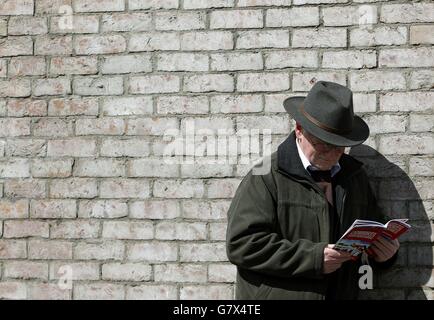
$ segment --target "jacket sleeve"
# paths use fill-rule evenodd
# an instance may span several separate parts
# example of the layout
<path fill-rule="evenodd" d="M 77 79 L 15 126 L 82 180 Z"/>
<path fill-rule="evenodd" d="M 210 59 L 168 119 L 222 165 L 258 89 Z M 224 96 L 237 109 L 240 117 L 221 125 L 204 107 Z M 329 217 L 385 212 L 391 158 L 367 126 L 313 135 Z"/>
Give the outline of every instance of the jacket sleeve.
<path fill-rule="evenodd" d="M 315 243 L 306 239 L 300 239 L 292 243 L 278 234 L 276 223 L 276 192 L 274 184 L 266 184 L 263 176 L 249 173 L 243 180 L 237 190 L 228 212 L 227 245 L 227 254 L 230 261 L 239 267 L 260 273 L 280 277 L 299 277 L 320 278 L 325 277 L 322 273 L 323 261 L 323 252 L 328 243 Z"/>

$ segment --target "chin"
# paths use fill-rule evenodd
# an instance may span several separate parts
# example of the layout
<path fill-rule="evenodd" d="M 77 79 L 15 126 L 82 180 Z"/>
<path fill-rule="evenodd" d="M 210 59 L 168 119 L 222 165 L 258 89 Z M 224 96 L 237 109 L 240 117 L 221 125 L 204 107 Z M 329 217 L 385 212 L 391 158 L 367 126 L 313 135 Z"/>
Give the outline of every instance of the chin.
<path fill-rule="evenodd" d="M 336 162 L 332 162 L 334 163 L 322 163 L 318 165 L 319 169 L 324 170 L 330 170 Z"/>

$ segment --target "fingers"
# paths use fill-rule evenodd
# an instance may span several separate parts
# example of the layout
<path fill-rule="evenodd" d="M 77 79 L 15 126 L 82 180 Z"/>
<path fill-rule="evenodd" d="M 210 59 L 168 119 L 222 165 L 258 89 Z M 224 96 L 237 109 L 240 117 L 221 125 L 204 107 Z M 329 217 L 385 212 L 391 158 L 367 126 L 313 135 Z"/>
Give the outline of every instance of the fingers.
<path fill-rule="evenodd" d="M 386 258 L 393 255 L 393 251 L 391 249 L 387 248 L 383 245 L 380 243 L 375 243 L 377 244 L 373 244 L 372 246 L 377 256 L 380 257 Z"/>
<path fill-rule="evenodd" d="M 386 244 L 382 241 L 384 240 L 376 240 L 378 241 L 374 241 L 372 245 L 383 251 L 389 251 L 390 249 L 390 247 Z"/>
<path fill-rule="evenodd" d="M 395 249 L 399 246 L 399 242 L 397 239 L 393 240 L 390 240 L 383 237 L 379 237 L 375 242 L 381 243 L 383 246 L 391 250 L 397 250 Z"/>
<path fill-rule="evenodd" d="M 380 262 L 385 261 L 389 259 L 395 254 L 399 247 L 399 242 L 397 239 L 393 240 L 391 240 L 381 237 L 380 237 L 373 242 L 371 247 L 374 254 L 374 259 Z"/>
<path fill-rule="evenodd" d="M 348 260 L 352 257 L 350 253 L 349 252 L 341 251 L 333 249 L 334 244 L 329 244 L 324 250 L 324 260 L 323 273 L 327 274 L 335 271 L 341 267 L 344 262 Z"/>
<path fill-rule="evenodd" d="M 399 242 L 397 239 L 393 240 L 389 240 L 382 237 L 379 237 L 373 244 L 373 246 L 377 247 L 379 249 L 388 256 L 392 256 L 397 250 L 399 247 Z"/>
<path fill-rule="evenodd" d="M 372 247 L 372 248 L 374 255 L 374 259 L 379 262 L 383 262 L 387 260 L 388 260 L 389 257 L 384 252 L 379 249 L 375 247 Z"/>
<path fill-rule="evenodd" d="M 327 248 L 329 249 L 326 249 L 326 255 L 330 260 L 341 261 L 345 261 L 351 258 L 351 254 L 348 252 L 331 249 Z"/>
<path fill-rule="evenodd" d="M 376 247 L 377 246 L 372 245 L 371 247 L 372 249 L 373 254 L 374 252 L 374 257 L 375 257 L 382 260 L 386 257 L 385 256 L 381 250 Z"/>
<path fill-rule="evenodd" d="M 324 251 L 324 257 L 325 261 L 332 263 L 341 264 L 346 261 L 351 259 L 352 255 L 348 252 L 338 251 L 333 249 L 327 248 Z"/>

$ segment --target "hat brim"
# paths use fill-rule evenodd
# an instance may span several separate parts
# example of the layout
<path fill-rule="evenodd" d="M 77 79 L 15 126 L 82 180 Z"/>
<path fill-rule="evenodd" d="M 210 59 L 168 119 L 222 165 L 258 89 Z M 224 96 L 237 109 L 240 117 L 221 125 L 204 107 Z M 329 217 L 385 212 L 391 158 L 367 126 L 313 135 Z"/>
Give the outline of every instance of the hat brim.
<path fill-rule="evenodd" d="M 327 131 L 319 127 L 306 118 L 301 112 L 299 108 L 305 97 L 299 96 L 293 96 L 295 97 L 290 97 L 284 100 L 283 104 L 287 113 L 307 131 L 324 142 L 337 146 L 348 147 L 359 145 L 363 143 L 369 136 L 369 128 L 365 121 L 358 116 L 354 115 L 352 127 L 352 131 L 344 134 L 338 134 Z"/>

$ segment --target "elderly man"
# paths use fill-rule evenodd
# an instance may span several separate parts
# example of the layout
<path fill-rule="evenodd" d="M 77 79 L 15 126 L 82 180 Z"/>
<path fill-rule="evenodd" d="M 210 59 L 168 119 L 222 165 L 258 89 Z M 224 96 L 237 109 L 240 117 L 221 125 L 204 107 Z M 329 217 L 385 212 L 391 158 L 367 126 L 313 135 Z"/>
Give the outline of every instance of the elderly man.
<path fill-rule="evenodd" d="M 306 97 L 291 97 L 284 101 L 285 110 L 296 120 L 296 128 L 271 156 L 271 172 L 258 176 L 251 170 L 240 184 L 228 212 L 227 243 L 228 259 L 237 266 L 236 299 L 310 299 L 317 300 L 356 299 L 359 291 L 358 282 L 360 275 L 358 271 L 361 261 L 351 261 L 349 253 L 333 249 L 333 245 L 356 218 L 385 222 L 385 217 L 381 215 L 361 162 L 344 153 L 345 148 L 363 143 L 369 137 L 369 129 L 366 123 L 353 113 L 352 92 L 344 86 L 331 82 L 319 81 L 312 88 Z M 374 243 L 369 261 L 371 266 L 384 268 L 390 265 L 396 258 L 399 242 L 381 238 Z"/>

